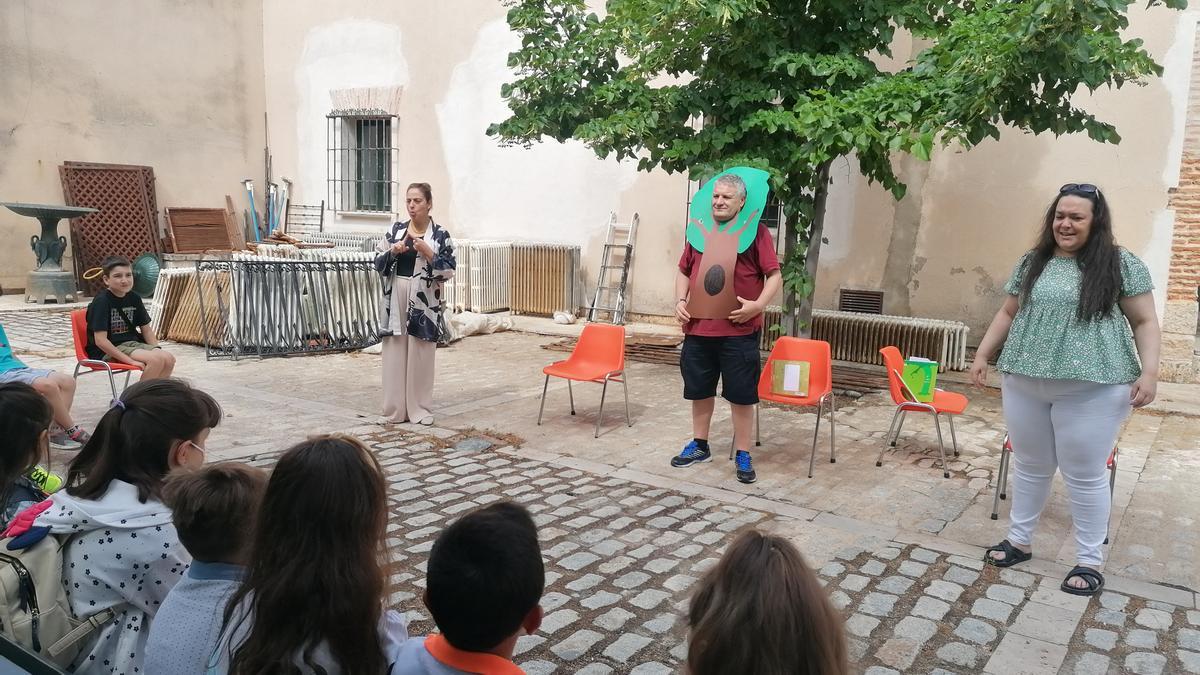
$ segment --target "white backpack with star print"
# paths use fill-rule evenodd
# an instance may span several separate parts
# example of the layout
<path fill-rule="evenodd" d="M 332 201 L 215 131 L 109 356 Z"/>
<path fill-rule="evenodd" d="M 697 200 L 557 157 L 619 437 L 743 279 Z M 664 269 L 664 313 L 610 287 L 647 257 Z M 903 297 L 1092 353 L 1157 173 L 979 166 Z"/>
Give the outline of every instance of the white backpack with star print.
<path fill-rule="evenodd" d="M 63 582 L 63 549 L 69 537 L 47 536 L 26 549 L 10 550 L 6 547 L 13 539 L 0 539 L 0 633 L 55 664 L 65 667 L 78 655 L 83 639 L 115 617 L 114 612 L 109 608 L 81 621 L 72 615 Z"/>

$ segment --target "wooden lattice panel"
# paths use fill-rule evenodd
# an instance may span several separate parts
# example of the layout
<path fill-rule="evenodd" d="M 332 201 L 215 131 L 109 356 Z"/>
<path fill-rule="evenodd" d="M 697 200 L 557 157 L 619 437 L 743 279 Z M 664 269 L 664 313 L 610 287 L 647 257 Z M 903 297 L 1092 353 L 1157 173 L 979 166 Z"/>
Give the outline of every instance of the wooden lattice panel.
<path fill-rule="evenodd" d="M 100 280 L 85 281 L 82 277 L 85 271 L 98 265 L 106 256 L 119 255 L 133 259 L 146 252 L 162 252 L 157 223 L 153 170 L 145 166 L 67 162 L 59 169 L 65 200 L 68 205 L 96 208 L 97 212 L 71 221 L 71 236 L 76 277 L 80 287 L 92 295 L 100 289 Z"/>

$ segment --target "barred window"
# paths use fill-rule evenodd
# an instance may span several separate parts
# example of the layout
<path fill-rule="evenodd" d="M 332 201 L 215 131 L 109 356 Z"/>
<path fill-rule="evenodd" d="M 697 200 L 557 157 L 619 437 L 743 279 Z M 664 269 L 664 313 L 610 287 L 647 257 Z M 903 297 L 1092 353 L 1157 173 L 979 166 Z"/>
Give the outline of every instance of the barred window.
<path fill-rule="evenodd" d="M 328 202 L 335 212 L 367 212 L 392 213 L 397 184 L 394 180 L 397 151 L 393 142 L 394 116 L 371 111 L 354 111 L 350 113 L 335 112 L 328 115 L 327 149 Z"/>
<path fill-rule="evenodd" d="M 777 236 L 780 225 L 783 219 L 783 215 L 782 204 L 775 196 L 772 191 L 768 196 L 767 203 L 760 218 L 760 223 L 771 231 L 772 234 Z"/>

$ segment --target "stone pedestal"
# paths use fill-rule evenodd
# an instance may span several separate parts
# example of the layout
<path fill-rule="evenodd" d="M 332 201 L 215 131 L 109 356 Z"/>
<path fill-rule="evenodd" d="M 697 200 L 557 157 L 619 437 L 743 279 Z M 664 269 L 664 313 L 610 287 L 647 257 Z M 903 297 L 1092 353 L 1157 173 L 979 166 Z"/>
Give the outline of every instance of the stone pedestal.
<path fill-rule="evenodd" d="M 36 270 L 29 273 L 27 277 L 25 302 L 43 303 L 53 300 L 61 305 L 69 301 L 74 302 L 78 293 L 73 273 L 61 270 Z"/>

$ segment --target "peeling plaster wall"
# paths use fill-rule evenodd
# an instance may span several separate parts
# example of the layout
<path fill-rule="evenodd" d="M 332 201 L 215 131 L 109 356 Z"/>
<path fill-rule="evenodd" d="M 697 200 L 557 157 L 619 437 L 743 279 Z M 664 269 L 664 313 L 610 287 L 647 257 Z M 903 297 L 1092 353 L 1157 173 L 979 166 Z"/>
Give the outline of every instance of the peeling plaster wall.
<path fill-rule="evenodd" d="M 911 193 L 897 205 L 877 187 L 858 186 L 853 201 L 857 204 L 854 222 L 839 225 L 850 234 L 853 249 L 867 254 L 824 264 L 819 281 L 818 306 L 831 306 L 837 286 L 854 286 L 856 280 L 875 277 L 886 291 L 885 308 L 920 316 L 963 320 L 972 327 L 971 342 L 978 342 L 1003 298 L 1002 288 L 1019 256 L 1033 244 L 1044 210 L 1062 183 L 1091 182 L 1101 186 L 1113 207 L 1117 240 L 1145 260 L 1155 279 L 1160 316 L 1163 306 L 1175 216 L 1167 204 L 1169 191 L 1177 185 L 1185 122 L 1196 12 L 1133 9 L 1128 37 L 1141 37 L 1149 50 L 1165 67 L 1164 75 L 1142 87 L 1128 86 L 1120 90 L 1080 94 L 1080 104 L 1116 125 L 1124 140 L 1119 146 L 1099 144 L 1080 134 L 1059 138 L 1006 131 L 999 141 L 988 140 L 968 152 L 952 147 L 936 151 L 923 180 L 914 181 L 911 166 L 899 166 Z M 890 243 L 880 266 L 875 256 L 880 242 Z M 878 265 L 878 271 L 861 269 Z"/>
<path fill-rule="evenodd" d="M 130 0 L 40 2 L 36 0 L 9 0 L 0 4 L 0 201 L 64 203 L 58 167 L 64 160 L 149 165 L 155 169 L 158 208 L 173 206 L 223 207 L 225 194 L 239 196 L 241 178 L 261 175 L 263 87 L 261 2 L 217 0 L 199 3 L 149 3 Z M 0 208 L 0 240 L 7 244 L 0 252 L 0 283 L 7 292 L 23 287 L 34 260 L 27 241 L 38 229 L 36 222 Z M 68 234 L 65 220 L 58 233 Z"/>

